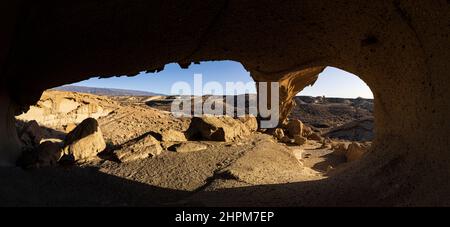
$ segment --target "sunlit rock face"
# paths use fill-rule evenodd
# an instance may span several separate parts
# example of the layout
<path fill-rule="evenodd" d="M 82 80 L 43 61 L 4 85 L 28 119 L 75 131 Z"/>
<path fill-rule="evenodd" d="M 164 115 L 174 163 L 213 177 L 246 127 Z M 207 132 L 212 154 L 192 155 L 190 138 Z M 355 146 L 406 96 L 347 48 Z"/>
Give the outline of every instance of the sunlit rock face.
<path fill-rule="evenodd" d="M 279 90 L 277 94 L 279 97 L 279 123 L 282 123 L 288 116 L 296 104 L 294 97 L 301 91 L 306 87 L 314 84 L 318 78 L 318 76 L 326 67 L 312 67 L 302 70 L 288 73 L 275 77 L 275 80 L 271 80 L 256 72 L 252 74 L 253 79 L 257 82 L 257 89 L 260 94 L 259 86 L 259 82 L 275 82 L 279 84 Z M 270 106 L 271 102 L 271 98 L 269 94 L 266 99 Z M 270 85 L 267 85 L 271 95 L 270 89 Z M 267 96 L 262 96 L 263 98 Z"/>
<path fill-rule="evenodd" d="M 325 195 L 314 203 L 357 201 L 370 204 L 448 204 L 449 175 L 449 141 L 450 125 L 446 123 L 450 114 L 450 76 L 450 51 L 449 32 L 450 3 L 444 0 L 430 1 L 364 1 L 304 0 L 286 3 L 275 1 L 259 1 L 215 0 L 196 2 L 173 1 L 113 0 L 106 3 L 102 1 L 22 1 L 3 1 L 0 5 L 2 29 L 0 55 L 1 78 L 0 89 L 0 164 L 12 164 L 18 155 L 17 142 L 13 125 L 14 115 L 36 103 L 44 89 L 87 79 L 92 76 L 134 75 L 143 70 L 154 71 L 161 69 L 168 63 L 177 62 L 184 66 L 194 62 L 213 60 L 232 60 L 241 62 L 257 81 L 280 81 L 286 75 L 319 66 L 335 66 L 360 76 L 371 88 L 375 97 L 375 138 L 371 154 L 349 171 L 356 174 L 344 179 L 337 179 L 342 185 L 339 194 Z M 300 83 L 296 79 L 287 81 L 285 106 L 290 106 L 288 98 Z M 408 185 L 416 186 L 402 194 L 397 192 Z M 392 189 L 392 179 L 396 182 L 396 189 Z"/>
<path fill-rule="evenodd" d="M 42 126 L 65 131 L 66 127 L 71 124 L 78 124 L 87 118 L 93 118 L 97 119 L 100 117 L 108 115 L 112 111 L 117 108 L 117 103 L 114 102 L 106 98 L 97 97 L 86 94 L 55 91 L 45 91 L 36 105 L 30 106 L 28 111 L 16 117 L 16 119 L 26 122 L 33 120 L 35 120 Z"/>

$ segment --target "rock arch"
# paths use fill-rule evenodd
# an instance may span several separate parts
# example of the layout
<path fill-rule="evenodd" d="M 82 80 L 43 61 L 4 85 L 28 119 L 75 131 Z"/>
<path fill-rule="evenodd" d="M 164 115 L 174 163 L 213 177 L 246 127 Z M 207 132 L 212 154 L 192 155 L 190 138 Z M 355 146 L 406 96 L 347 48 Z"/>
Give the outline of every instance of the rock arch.
<path fill-rule="evenodd" d="M 154 71 L 162 69 L 166 63 L 177 62 L 184 66 L 194 62 L 209 60 L 232 60 L 241 62 L 257 81 L 267 81 L 282 80 L 287 75 L 313 67 L 329 65 L 341 68 L 360 76 L 372 89 L 375 97 L 376 134 L 373 156 L 365 161 L 371 161 L 372 175 L 366 171 L 362 175 L 353 178 L 365 183 L 368 176 L 382 176 L 383 180 L 372 184 L 379 184 L 375 188 L 388 187 L 390 180 L 401 175 L 403 185 L 414 185 L 410 196 L 416 204 L 425 201 L 432 203 L 444 203 L 437 197 L 424 193 L 431 187 L 447 196 L 449 172 L 449 92 L 450 26 L 447 21 L 450 16 L 450 2 L 443 0 L 429 2 L 400 0 L 370 1 L 352 0 L 348 1 L 316 0 L 289 1 L 281 4 L 277 1 L 237 1 L 233 0 L 187 1 L 146 1 L 142 0 L 86 1 L 5 1 L 0 4 L 2 31 L 0 49 L 0 94 L 1 98 L 0 121 L 0 159 L 3 164 L 12 164 L 17 154 L 15 147 L 17 143 L 12 127 L 13 112 L 17 112 L 36 102 L 44 89 L 85 79 L 93 75 L 111 76 L 118 75 L 134 75 L 143 70 Z M 357 190 L 370 190 L 362 186 Z"/>

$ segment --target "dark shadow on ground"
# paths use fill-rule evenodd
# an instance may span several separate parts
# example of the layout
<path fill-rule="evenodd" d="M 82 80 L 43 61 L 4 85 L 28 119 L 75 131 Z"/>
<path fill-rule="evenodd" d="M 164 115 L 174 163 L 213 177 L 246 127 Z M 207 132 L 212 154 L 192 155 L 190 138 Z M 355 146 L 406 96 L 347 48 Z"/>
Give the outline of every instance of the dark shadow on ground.
<path fill-rule="evenodd" d="M 183 198 L 191 194 L 190 192 L 167 189 L 155 187 L 110 175 L 101 172 L 96 168 L 88 167 L 84 168 L 80 167 L 71 167 L 61 168 L 52 168 L 25 170 L 18 168 L 0 168 L 0 206 L 166 206 Z"/>
<path fill-rule="evenodd" d="M 367 205 L 381 205 L 390 206 L 401 197 L 397 194 L 385 190 L 381 187 L 373 188 L 371 183 L 367 180 L 367 175 L 359 179 L 352 176 L 350 185 L 348 179 L 341 177 L 337 178 L 333 177 L 316 181 L 296 182 L 281 184 L 234 187 L 211 188 L 210 185 L 220 185 L 221 181 L 233 181 L 233 179 L 211 179 L 210 184 L 198 191 L 188 191 L 163 188 L 107 174 L 95 167 L 82 167 L 71 165 L 71 166 L 36 169 L 8 168 L 0 168 L 0 206 L 164 206 L 248 206 L 252 207 L 265 206 L 344 206 Z M 314 168 L 323 169 L 325 162 L 317 164 Z M 366 195 L 383 195 L 381 197 Z M 237 180 L 236 185 L 240 184 Z"/>
<path fill-rule="evenodd" d="M 323 180 L 269 185 L 263 185 L 213 189 L 206 187 L 201 191 L 186 191 L 163 188 L 137 182 L 102 173 L 99 169 L 91 167 L 61 167 L 55 168 L 24 170 L 20 168 L 0 168 L 0 206 L 163 206 L 243 206 L 255 207 L 264 206 L 343 206 L 366 205 L 392 205 L 393 200 L 390 195 L 372 188 L 366 183 L 357 183 L 349 187 L 339 179 L 329 178 Z M 360 200 L 373 193 L 377 195 L 383 194 L 385 200 L 375 196 Z M 215 179 L 219 181 L 224 179 Z"/>
<path fill-rule="evenodd" d="M 331 169 L 329 169 L 330 166 L 334 168 L 345 163 L 346 163 L 346 159 L 344 156 L 340 156 L 332 154 L 327 154 L 320 157 L 324 159 L 324 160 L 312 166 L 312 170 L 313 168 L 314 170 L 326 173 L 327 172 Z"/>

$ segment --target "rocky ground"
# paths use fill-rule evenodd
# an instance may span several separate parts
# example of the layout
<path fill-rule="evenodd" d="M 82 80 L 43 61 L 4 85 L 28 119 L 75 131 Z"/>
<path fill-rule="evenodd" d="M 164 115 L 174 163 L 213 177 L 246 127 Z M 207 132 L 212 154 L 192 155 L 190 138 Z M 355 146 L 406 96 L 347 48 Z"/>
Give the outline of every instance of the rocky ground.
<path fill-rule="evenodd" d="M 46 91 L 39 102 L 26 113 L 17 117 L 18 134 L 23 144 L 24 154 L 19 163 L 20 167 L 0 170 L 2 185 L 9 185 L 0 189 L 0 204 L 11 205 L 91 205 L 98 206 L 120 205 L 176 206 L 245 205 L 251 206 L 266 205 L 286 205 L 286 201 L 267 200 L 258 192 L 277 189 L 282 194 L 289 193 L 289 187 L 281 189 L 272 185 L 287 185 L 295 183 L 319 181 L 331 177 L 360 159 L 370 150 L 371 120 L 371 104 L 368 100 L 333 101 L 314 98 L 303 100 L 290 119 L 278 129 L 258 130 L 256 118 L 249 116 L 235 119 L 230 117 L 175 118 L 167 109 L 173 97 L 158 96 L 150 97 L 140 97 L 130 96 L 110 97 L 59 91 Z M 247 196 L 238 201 L 232 200 L 226 201 L 216 193 L 226 191 L 235 193 L 235 189 Z M 302 111 L 310 111 L 303 120 L 305 124 L 296 115 Z M 325 117 L 314 117 L 314 110 L 321 114 L 326 112 Z M 308 104 L 309 108 L 300 108 Z"/>

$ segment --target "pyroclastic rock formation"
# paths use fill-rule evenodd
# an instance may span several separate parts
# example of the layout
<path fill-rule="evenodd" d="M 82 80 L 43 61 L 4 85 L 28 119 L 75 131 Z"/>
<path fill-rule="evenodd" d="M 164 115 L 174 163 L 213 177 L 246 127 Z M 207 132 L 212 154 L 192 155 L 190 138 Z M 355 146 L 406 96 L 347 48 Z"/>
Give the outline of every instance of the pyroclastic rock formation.
<path fill-rule="evenodd" d="M 250 135 L 251 131 L 247 124 L 243 123 L 239 119 L 235 119 L 229 116 L 224 116 L 218 117 L 206 115 L 202 117 L 196 117 L 192 118 L 189 128 L 186 132 L 191 139 L 202 139 L 214 141 L 222 141 L 226 142 L 235 141 L 246 137 Z"/>
<path fill-rule="evenodd" d="M 316 81 L 319 75 L 326 67 L 311 67 L 303 70 L 275 75 L 268 76 L 260 72 L 253 72 L 252 77 L 258 82 L 256 84 L 258 92 L 260 92 L 259 88 L 259 82 L 277 82 L 279 85 L 279 89 L 278 93 L 279 97 L 279 122 L 282 123 L 289 115 L 296 104 L 294 98 L 298 93 L 308 86 L 312 86 Z M 272 94 L 271 88 L 268 83 L 267 87 L 269 95 L 268 94 L 267 101 L 270 107 L 271 99 L 270 93 Z"/>
<path fill-rule="evenodd" d="M 27 112 L 16 117 L 19 120 L 27 121 L 34 120 L 38 122 L 42 126 L 58 129 L 63 129 L 66 131 L 72 131 L 70 130 L 74 125 L 72 124 L 78 124 L 87 118 L 93 118 L 97 119 L 100 117 L 105 116 L 117 108 L 117 103 L 109 99 L 98 96 L 93 96 L 88 94 L 64 92 L 60 91 L 45 91 L 43 94 L 37 104 L 30 107 Z"/>
<path fill-rule="evenodd" d="M 103 135 L 99 127 L 97 120 L 92 118 L 88 118 L 83 121 L 72 131 L 68 133 L 64 141 L 64 154 L 62 158 L 65 160 L 78 162 L 79 161 L 85 161 L 94 158 L 101 152 L 106 148 L 106 144 L 104 140 Z"/>
<path fill-rule="evenodd" d="M 186 67 L 192 62 L 215 60 L 232 60 L 241 62 L 256 81 L 278 81 L 288 74 L 319 67 L 334 66 L 358 75 L 369 85 L 375 95 L 375 138 L 370 153 L 353 168 L 348 169 L 344 177 L 336 177 L 322 182 L 316 187 L 333 189 L 328 193 L 324 192 L 314 200 L 296 204 L 356 204 L 409 205 L 450 204 L 448 193 L 450 186 L 449 124 L 450 106 L 450 64 L 450 32 L 448 19 L 450 15 L 450 2 L 445 0 L 425 1 L 392 0 L 370 1 L 301 0 L 284 2 L 267 0 L 213 0 L 190 2 L 176 0 L 152 1 L 137 0 L 87 1 L 1 1 L 0 6 L 0 125 L 0 165 L 13 165 L 20 154 L 19 144 L 14 125 L 14 116 L 36 103 L 45 89 L 86 79 L 95 76 L 135 75 L 144 70 L 152 72 L 163 69 L 166 64 L 174 62 Z M 285 99 L 286 106 L 290 106 L 289 100 Z M 392 189 L 393 180 L 397 186 Z"/>
<path fill-rule="evenodd" d="M 119 151 L 115 152 L 116 157 L 122 162 L 128 162 L 136 160 L 155 156 L 160 154 L 162 150 L 160 143 L 152 135 L 147 135 L 134 143 L 127 144 L 123 147 Z"/>

